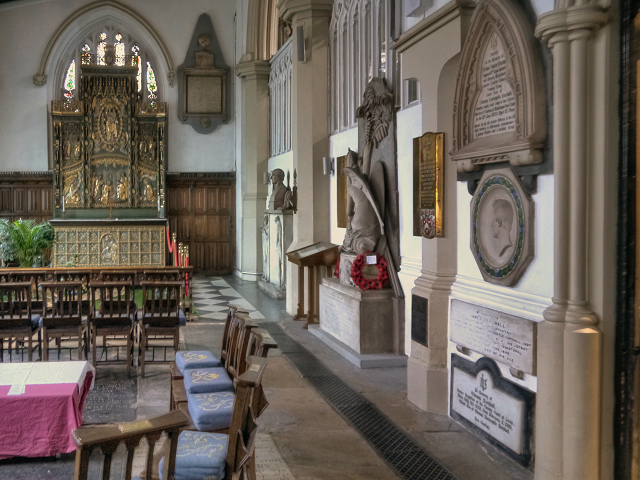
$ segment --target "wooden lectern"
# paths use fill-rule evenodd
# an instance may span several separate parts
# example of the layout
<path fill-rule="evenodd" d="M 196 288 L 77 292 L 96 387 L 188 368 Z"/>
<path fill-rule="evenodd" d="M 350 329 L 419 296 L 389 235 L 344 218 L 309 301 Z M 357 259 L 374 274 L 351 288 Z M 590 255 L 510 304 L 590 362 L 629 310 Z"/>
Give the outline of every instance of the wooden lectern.
<path fill-rule="evenodd" d="M 317 324 L 316 304 L 316 300 L 319 296 L 318 285 L 316 281 L 316 267 L 321 266 L 327 266 L 327 276 L 332 275 L 332 268 L 336 263 L 339 257 L 339 253 L 338 246 L 328 242 L 321 242 L 287 253 L 288 260 L 298 266 L 298 308 L 293 320 L 299 320 L 303 318 L 307 318 L 307 325 L 312 324 Z M 308 295 L 309 299 L 308 309 L 308 313 L 304 315 L 304 267 L 309 267 Z"/>

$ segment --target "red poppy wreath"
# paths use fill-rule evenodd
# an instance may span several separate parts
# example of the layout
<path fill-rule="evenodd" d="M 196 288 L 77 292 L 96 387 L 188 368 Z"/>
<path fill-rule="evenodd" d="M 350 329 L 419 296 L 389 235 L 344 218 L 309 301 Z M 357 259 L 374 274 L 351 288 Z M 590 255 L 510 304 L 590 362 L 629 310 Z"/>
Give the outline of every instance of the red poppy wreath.
<path fill-rule="evenodd" d="M 363 290 L 376 289 L 381 289 L 385 284 L 388 279 L 387 263 L 383 256 L 368 251 L 357 256 L 352 265 L 351 270 L 351 277 L 355 285 L 359 287 Z M 376 255 L 376 264 L 374 265 L 365 263 L 367 255 Z"/>

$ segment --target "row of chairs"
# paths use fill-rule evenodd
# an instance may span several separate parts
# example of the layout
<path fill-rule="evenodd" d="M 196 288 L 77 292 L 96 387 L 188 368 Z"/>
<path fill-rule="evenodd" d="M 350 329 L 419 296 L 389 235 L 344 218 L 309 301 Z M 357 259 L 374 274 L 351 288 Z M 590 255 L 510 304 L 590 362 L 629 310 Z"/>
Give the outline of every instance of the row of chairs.
<path fill-rule="evenodd" d="M 239 479 L 256 480 L 254 449 L 258 418 L 269 404 L 261 386 L 268 351 L 278 346 L 267 332 L 257 327 L 245 312 L 239 312 L 236 306 L 230 306 L 223 334 L 220 358 L 207 351 L 177 351 L 176 362 L 171 364 L 171 413 L 146 421 L 122 425 L 117 429 L 112 426 L 81 427 L 75 431 L 73 437 L 78 447 L 76 458 L 76 480 L 84 480 L 88 476 L 90 452 L 95 448 L 100 448 L 105 456 L 102 468 L 109 469 L 112 455 L 119 444 L 125 443 L 127 451 L 127 479 L 131 478 L 131 465 L 135 449 L 143 436 L 148 439 L 147 468 L 143 478 L 152 479 L 154 457 L 163 457 L 159 470 L 160 478 L 192 479 L 199 478 Z M 163 431 L 168 436 L 163 447 L 154 449 Z M 158 472 L 153 472 L 153 478 L 157 478 Z"/>
<path fill-rule="evenodd" d="M 135 299 L 135 288 L 132 280 L 91 280 L 88 284 L 88 299 L 83 296 L 83 283 L 74 281 L 39 282 L 41 299 L 32 301 L 33 284 L 29 282 L 0 282 L 0 359 L 4 358 L 4 341 L 8 342 L 9 354 L 14 342 L 17 349 L 21 344 L 27 349 L 29 362 L 33 360 L 33 353 L 38 347 L 41 360 L 48 361 L 50 344 L 53 340 L 58 349 L 58 359 L 63 341 L 77 341 L 77 359 L 88 358 L 89 344 L 91 343 L 93 355 L 93 365 L 97 362 L 97 339 L 102 337 L 102 347 L 106 363 L 126 363 L 129 376 L 133 362 L 134 345 L 138 341 L 140 348 L 139 360 L 144 374 L 147 348 L 151 339 L 173 340 L 173 350 L 178 351 L 179 335 L 179 326 L 185 324 L 186 318 L 180 306 L 181 293 L 183 285 L 180 281 L 142 281 L 142 304 L 138 306 Z M 116 345 L 116 358 L 109 359 L 107 353 L 107 340 L 113 338 L 126 341 L 126 358 L 120 359 L 120 348 Z M 168 361 L 165 347 L 162 361 Z M 37 335 L 37 346 L 33 341 Z"/>

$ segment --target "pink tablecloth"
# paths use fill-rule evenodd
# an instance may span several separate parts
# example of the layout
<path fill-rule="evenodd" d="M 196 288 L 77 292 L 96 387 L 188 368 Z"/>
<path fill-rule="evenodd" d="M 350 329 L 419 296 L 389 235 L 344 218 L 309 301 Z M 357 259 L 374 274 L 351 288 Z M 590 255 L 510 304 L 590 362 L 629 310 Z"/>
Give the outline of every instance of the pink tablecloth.
<path fill-rule="evenodd" d="M 85 400 L 93 380 L 93 371 L 88 370 L 79 388 L 79 382 L 67 383 L 25 385 L 23 394 L 9 395 L 10 385 L 0 385 L 0 459 L 14 456 L 39 457 L 71 452 L 76 448 L 71 438 L 71 432 L 82 424 L 82 413 Z"/>

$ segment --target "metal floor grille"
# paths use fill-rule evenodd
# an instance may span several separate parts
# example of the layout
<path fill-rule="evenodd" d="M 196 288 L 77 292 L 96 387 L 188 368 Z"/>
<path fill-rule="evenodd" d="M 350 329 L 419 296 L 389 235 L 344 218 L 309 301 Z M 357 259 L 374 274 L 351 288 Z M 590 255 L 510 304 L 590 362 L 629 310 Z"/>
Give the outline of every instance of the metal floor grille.
<path fill-rule="evenodd" d="M 386 416 L 374 405 L 362 395 L 353 389 L 333 373 L 302 345 L 288 336 L 277 323 L 265 322 L 260 325 L 269 332 L 283 353 L 293 364 L 296 368 L 318 391 L 365 439 L 391 467 L 404 480 L 457 480 L 449 471 L 428 455 L 420 445 Z"/>

